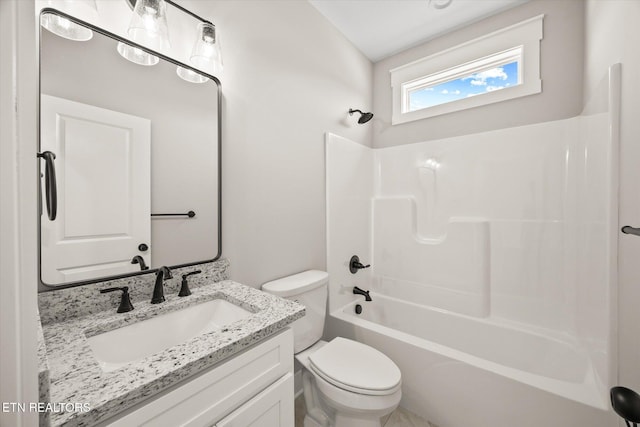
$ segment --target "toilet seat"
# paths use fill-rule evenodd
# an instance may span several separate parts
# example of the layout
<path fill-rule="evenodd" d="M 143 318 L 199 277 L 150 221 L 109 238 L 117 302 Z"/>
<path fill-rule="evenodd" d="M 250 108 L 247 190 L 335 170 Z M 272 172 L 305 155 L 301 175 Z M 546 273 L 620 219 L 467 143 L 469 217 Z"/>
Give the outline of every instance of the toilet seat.
<path fill-rule="evenodd" d="M 392 360 L 378 350 L 361 343 L 343 338 L 337 337 L 309 356 L 309 367 L 324 380 L 341 389 L 362 395 L 389 395 L 399 390 L 401 386 L 401 374 L 399 369 Z"/>

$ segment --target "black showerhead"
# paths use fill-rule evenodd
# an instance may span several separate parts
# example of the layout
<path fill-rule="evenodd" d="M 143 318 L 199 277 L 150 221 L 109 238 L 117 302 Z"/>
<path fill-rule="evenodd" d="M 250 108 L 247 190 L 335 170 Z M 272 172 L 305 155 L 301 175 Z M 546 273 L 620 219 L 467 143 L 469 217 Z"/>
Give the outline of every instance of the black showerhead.
<path fill-rule="evenodd" d="M 350 115 L 353 115 L 354 112 L 357 112 L 361 114 L 361 116 L 358 120 L 358 124 L 363 124 L 369 121 L 373 118 L 374 114 L 370 112 L 366 112 L 366 113 L 356 109 L 350 109 L 349 112 Z"/>

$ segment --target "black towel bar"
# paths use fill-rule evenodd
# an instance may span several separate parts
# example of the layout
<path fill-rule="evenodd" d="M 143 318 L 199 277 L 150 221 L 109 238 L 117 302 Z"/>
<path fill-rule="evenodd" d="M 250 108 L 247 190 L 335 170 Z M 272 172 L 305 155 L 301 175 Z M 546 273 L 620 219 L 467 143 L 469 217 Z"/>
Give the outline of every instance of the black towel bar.
<path fill-rule="evenodd" d="M 151 217 L 169 217 L 182 216 L 186 216 L 190 218 L 196 217 L 196 213 L 191 210 L 186 213 L 176 213 L 156 214 L 151 214 Z"/>

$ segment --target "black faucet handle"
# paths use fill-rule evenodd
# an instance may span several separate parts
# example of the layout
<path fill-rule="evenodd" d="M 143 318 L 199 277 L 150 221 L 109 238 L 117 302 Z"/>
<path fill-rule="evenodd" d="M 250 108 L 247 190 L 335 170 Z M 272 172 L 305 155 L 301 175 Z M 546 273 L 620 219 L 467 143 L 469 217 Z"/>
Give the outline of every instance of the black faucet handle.
<path fill-rule="evenodd" d="M 195 270 L 193 271 L 182 275 L 182 279 L 184 280 L 185 279 L 189 276 L 197 274 L 199 274 L 203 271 L 199 270 Z"/>
<path fill-rule="evenodd" d="M 349 262 L 349 269 L 352 274 L 356 274 L 358 270 L 368 268 L 370 267 L 370 264 L 364 265 L 361 263 L 359 258 L 357 255 L 353 255 L 355 256 L 352 256 Z"/>
<path fill-rule="evenodd" d="M 116 291 L 122 291 L 122 294 L 120 304 L 117 310 L 118 313 L 122 313 L 132 311 L 134 308 L 131 302 L 128 290 L 130 288 L 126 287 L 118 287 L 108 288 L 100 290 L 100 293 L 108 293 Z"/>
<path fill-rule="evenodd" d="M 179 297 L 183 297 L 191 295 L 191 292 L 189 288 L 187 279 L 189 276 L 201 273 L 201 270 L 195 270 L 193 271 L 182 275 L 182 279 L 181 288 L 178 295 Z"/>

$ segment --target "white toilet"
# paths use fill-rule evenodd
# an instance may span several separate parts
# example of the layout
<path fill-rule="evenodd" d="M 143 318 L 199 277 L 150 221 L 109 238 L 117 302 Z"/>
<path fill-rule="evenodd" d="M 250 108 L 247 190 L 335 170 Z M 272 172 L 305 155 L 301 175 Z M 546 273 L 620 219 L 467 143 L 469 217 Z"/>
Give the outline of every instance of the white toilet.
<path fill-rule="evenodd" d="M 328 272 L 310 270 L 266 283 L 261 288 L 266 292 L 301 303 L 306 307 L 306 316 L 293 323 L 295 358 L 304 366 L 302 379 L 307 413 L 304 423 L 305 427 L 380 427 L 382 417 L 391 413 L 399 404 L 401 397 L 401 372 L 394 362 L 378 350 L 358 342 L 339 337 L 327 342 L 321 340 L 326 310 Z"/>

